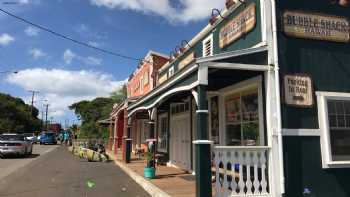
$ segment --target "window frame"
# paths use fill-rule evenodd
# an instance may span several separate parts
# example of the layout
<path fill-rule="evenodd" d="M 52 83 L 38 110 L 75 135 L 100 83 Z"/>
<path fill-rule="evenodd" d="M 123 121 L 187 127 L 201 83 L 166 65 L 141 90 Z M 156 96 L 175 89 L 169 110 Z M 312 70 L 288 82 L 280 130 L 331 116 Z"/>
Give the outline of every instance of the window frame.
<path fill-rule="evenodd" d="M 339 100 L 350 101 L 350 93 L 332 92 L 330 92 L 316 91 L 317 101 L 318 114 L 318 118 L 320 130 L 321 155 L 322 159 L 322 167 L 325 168 L 350 168 L 350 160 L 348 161 L 334 161 L 332 157 L 332 149 L 331 144 L 328 111 L 327 101 L 330 100 Z"/>
<path fill-rule="evenodd" d="M 165 119 L 166 123 L 166 147 L 164 148 L 159 148 L 159 146 L 157 146 L 157 148 L 158 152 L 167 153 L 168 151 L 169 142 L 168 138 L 169 132 L 169 122 L 168 115 L 167 113 L 163 113 L 163 114 L 158 115 L 158 136 L 161 132 L 162 134 L 162 120 Z M 159 139 L 159 136 L 158 137 Z"/>
<path fill-rule="evenodd" d="M 258 108 L 259 118 L 258 123 L 259 121 L 259 137 L 260 137 L 259 141 L 261 145 L 261 146 L 265 146 L 268 142 L 266 142 L 265 137 L 266 132 L 267 132 L 265 128 L 265 121 L 266 121 L 264 113 L 263 104 L 263 94 L 262 77 L 260 76 L 255 76 L 257 77 L 250 78 L 219 90 L 220 97 L 219 98 L 219 106 L 220 106 L 219 110 L 221 111 L 219 117 L 219 123 L 223 126 L 219 126 L 220 134 L 219 132 L 220 138 L 220 142 L 223 146 L 227 146 L 226 141 L 227 134 L 226 136 L 227 129 L 226 112 L 225 101 L 228 96 L 244 91 L 253 87 L 257 88 L 259 106 Z"/>

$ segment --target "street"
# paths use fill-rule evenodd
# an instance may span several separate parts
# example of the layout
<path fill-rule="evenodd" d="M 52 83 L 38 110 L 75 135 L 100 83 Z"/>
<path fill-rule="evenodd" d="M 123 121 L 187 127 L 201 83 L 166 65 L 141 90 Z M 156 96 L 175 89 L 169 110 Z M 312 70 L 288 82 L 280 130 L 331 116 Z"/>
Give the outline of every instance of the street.
<path fill-rule="evenodd" d="M 42 146 L 36 145 L 33 154 L 33 158 L 12 158 L 0 160 L 0 196 L 17 197 L 44 197 L 48 196 L 53 197 L 88 197 L 93 196 L 100 197 L 140 197 L 149 196 L 146 192 L 117 167 L 113 162 L 105 163 L 89 162 L 75 157 L 68 152 L 66 147 L 56 146 Z"/>

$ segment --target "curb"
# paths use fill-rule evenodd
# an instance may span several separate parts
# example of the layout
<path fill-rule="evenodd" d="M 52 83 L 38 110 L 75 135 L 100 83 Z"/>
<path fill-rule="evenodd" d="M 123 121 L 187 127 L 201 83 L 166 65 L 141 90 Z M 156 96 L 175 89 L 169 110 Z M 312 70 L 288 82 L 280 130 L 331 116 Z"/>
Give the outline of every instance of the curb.
<path fill-rule="evenodd" d="M 114 156 L 109 153 L 107 153 L 110 158 L 114 160 L 115 164 L 119 167 L 131 178 L 138 184 L 148 193 L 153 197 L 171 197 L 171 196 L 152 183 L 148 180 L 138 174 L 129 168 L 124 164 L 114 159 Z"/>

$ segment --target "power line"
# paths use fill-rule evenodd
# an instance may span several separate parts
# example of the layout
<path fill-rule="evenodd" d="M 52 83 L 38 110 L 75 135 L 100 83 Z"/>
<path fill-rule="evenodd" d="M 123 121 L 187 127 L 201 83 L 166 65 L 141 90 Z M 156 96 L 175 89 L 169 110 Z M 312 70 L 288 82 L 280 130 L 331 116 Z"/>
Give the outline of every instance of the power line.
<path fill-rule="evenodd" d="M 28 20 L 16 15 L 9 12 L 5 10 L 0 8 L 0 11 L 7 15 L 12 17 L 25 23 L 30 25 L 47 32 L 52 34 L 63 39 L 68 40 L 76 44 L 89 48 L 93 49 L 97 51 L 111 55 L 122 58 L 137 61 L 142 61 L 143 59 L 138 58 L 125 55 L 111 51 L 101 48 L 94 46 L 85 42 L 74 39 L 72 37 L 64 35 L 48 28 L 38 24 L 32 22 Z"/>

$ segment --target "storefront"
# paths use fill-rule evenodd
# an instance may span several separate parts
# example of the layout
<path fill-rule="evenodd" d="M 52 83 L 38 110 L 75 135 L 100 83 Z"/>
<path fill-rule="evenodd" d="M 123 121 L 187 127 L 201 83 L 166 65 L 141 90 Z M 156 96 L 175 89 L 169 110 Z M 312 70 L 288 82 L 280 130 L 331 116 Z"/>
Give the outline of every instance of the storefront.
<path fill-rule="evenodd" d="M 322 0 L 316 1 L 289 0 L 275 4 L 275 1 L 246 0 L 238 2 L 215 18 L 211 19 L 211 23 L 194 38 L 183 46 L 169 62 L 159 69 L 158 81 L 156 87 L 127 108 L 129 119 L 141 110 L 148 111 L 148 122 L 155 123 L 154 132 L 150 126 L 150 133 L 156 133 L 158 152 L 166 155 L 169 164 L 193 173 L 196 177 L 196 196 L 211 196 L 213 189 L 216 196 L 283 196 L 294 197 L 306 195 L 317 196 L 350 196 L 347 178 L 350 177 L 350 145 L 350 86 L 347 82 L 350 75 L 349 3 L 345 0 L 335 1 Z M 212 188 L 212 175 L 215 175 L 215 187 Z"/>

